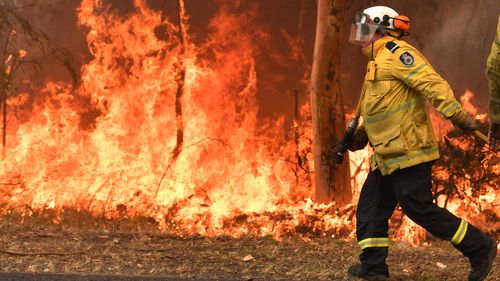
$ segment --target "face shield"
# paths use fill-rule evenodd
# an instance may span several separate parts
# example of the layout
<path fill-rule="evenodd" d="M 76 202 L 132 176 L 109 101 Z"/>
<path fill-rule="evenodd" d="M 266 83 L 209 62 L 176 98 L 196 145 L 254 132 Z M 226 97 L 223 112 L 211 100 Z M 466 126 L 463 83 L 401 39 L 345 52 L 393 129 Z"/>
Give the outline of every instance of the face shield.
<path fill-rule="evenodd" d="M 372 41 L 373 36 L 377 30 L 379 26 L 372 21 L 368 15 L 360 12 L 358 12 L 352 25 L 351 24 L 351 29 L 349 38 L 349 42 L 353 44 L 363 45 Z"/>

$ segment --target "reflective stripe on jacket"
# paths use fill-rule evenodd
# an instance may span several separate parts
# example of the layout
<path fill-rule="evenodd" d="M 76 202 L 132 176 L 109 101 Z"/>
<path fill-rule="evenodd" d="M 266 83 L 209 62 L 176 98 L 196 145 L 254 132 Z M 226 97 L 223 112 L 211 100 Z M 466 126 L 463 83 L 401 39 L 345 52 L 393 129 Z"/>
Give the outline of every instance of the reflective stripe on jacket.
<path fill-rule="evenodd" d="M 371 160 L 372 170 L 379 169 L 384 176 L 398 170 L 440 158 L 436 139 L 428 113 L 426 100 L 431 102 L 434 107 L 448 119 L 454 117 L 460 113 L 462 108 L 455 98 L 449 85 L 433 68 L 420 52 L 406 42 L 390 37 L 384 37 L 374 42 L 373 51 L 376 66 L 375 79 L 370 82 L 367 74 L 363 87 L 365 92 L 361 106 L 361 114 L 368 137 L 374 149 L 374 155 Z M 390 50 L 385 45 L 391 41 L 397 44 Z"/>
<path fill-rule="evenodd" d="M 490 92 L 489 99 L 489 112 L 490 118 L 493 123 L 500 124 L 500 15 L 495 38 L 493 42 L 490 54 L 488 58 L 487 65 L 487 75 L 489 83 L 489 88 Z"/>

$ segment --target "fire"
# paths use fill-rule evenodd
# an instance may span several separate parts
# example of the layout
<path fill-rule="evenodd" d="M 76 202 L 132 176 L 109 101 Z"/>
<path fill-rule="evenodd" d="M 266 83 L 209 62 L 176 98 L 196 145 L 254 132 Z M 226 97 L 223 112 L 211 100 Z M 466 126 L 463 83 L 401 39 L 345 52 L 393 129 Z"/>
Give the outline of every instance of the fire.
<path fill-rule="evenodd" d="M 123 17 L 100 0 L 82 0 L 78 12 L 80 25 L 88 29 L 87 40 L 93 59 L 82 68 L 81 84 L 75 88 L 64 82 L 51 82 L 35 94 L 23 92 L 9 99 L 9 105 L 15 114 L 9 119 L 8 138 L 5 158 L 0 163 L 2 214 L 15 210 L 27 215 L 46 210 L 54 210 L 56 214 L 67 208 L 112 218 L 131 218 L 141 216 L 153 217 L 161 229 L 181 235 L 227 235 L 236 237 L 247 234 L 271 235 L 277 238 L 290 233 L 343 237 L 354 237 L 354 204 L 339 210 L 334 204 L 320 205 L 312 203 L 312 179 L 311 126 L 306 118 L 294 121 L 292 138 L 284 133 L 285 116 L 272 119 L 258 118 L 256 55 L 258 48 L 256 40 L 266 41 L 270 35 L 254 21 L 256 9 L 244 13 L 231 11 L 230 4 L 225 4 L 210 22 L 209 33 L 204 40 L 190 40 L 189 19 L 183 12 L 184 34 L 180 37 L 177 23 L 148 7 L 145 0 L 134 0 L 135 11 Z M 350 154 L 353 189 L 356 196 L 367 173 L 370 149 Z M 409 240 L 420 240 L 424 234 L 405 220 L 397 234 Z M 310 116 L 309 104 L 300 106 L 300 116 Z M 498 198 L 486 192 L 482 197 L 487 202 L 497 202 Z"/>
<path fill-rule="evenodd" d="M 79 9 L 79 24 L 89 29 L 87 40 L 94 59 L 82 68 L 82 84 L 76 90 L 67 85 L 50 83 L 34 100 L 17 98 L 18 108 L 32 104 L 31 112 L 15 124 L 10 124 L 8 154 L 2 163 L 1 178 L 10 183 L 17 183 L 5 199 L 12 210 L 28 204 L 32 209 L 61 209 L 69 207 L 114 217 L 145 214 L 155 218 L 162 228 L 176 227 L 187 233 L 240 235 L 249 231 L 245 228 L 224 230 L 226 220 L 244 214 L 271 212 L 288 209 L 291 213 L 308 204 L 304 199 L 311 196 L 311 188 L 299 186 L 287 159 L 289 146 L 282 146 L 284 120 L 258 120 L 257 115 L 259 109 L 256 98 L 255 38 L 269 36 L 252 22 L 253 14 L 234 14 L 225 6 L 211 21 L 206 41 L 197 46 L 187 39 L 181 45 L 177 36 L 177 26 L 163 17 L 160 12 L 152 10 L 141 0 L 134 1 L 136 12 L 123 19 L 101 1 L 83 0 Z M 185 67 L 181 118 L 176 112 L 176 97 L 181 66 Z M 175 159 L 171 152 L 178 142 L 175 135 L 181 123 L 184 143 Z M 97 114 L 88 120 L 81 119 L 88 109 L 82 100 L 90 100 L 88 106 Z M 270 234 L 270 230 L 264 227 L 261 234 Z M 157 35 L 158 30 L 165 32 L 160 40 Z"/>
<path fill-rule="evenodd" d="M 474 93 L 468 89 L 467 89 L 463 95 L 460 98 L 461 103 L 464 109 L 468 112 L 474 117 L 479 120 L 484 121 L 487 119 L 488 115 L 487 113 L 479 113 L 477 106 L 474 105 Z"/>

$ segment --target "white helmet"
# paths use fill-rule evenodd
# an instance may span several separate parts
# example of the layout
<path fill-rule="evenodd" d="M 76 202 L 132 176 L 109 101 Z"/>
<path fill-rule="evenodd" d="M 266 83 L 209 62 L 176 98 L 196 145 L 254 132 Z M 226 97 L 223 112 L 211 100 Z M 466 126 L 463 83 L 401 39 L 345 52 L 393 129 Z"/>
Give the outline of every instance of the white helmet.
<path fill-rule="evenodd" d="M 374 34 L 377 31 L 381 33 L 388 33 L 392 36 L 399 37 L 408 34 L 410 22 L 408 17 L 400 15 L 393 9 L 385 6 L 375 6 L 366 9 L 362 12 L 358 12 L 356 15 L 355 20 L 351 28 L 350 38 L 349 41 L 355 44 L 363 44 L 371 41 Z"/>
<path fill-rule="evenodd" d="M 394 29 L 394 20 L 393 20 L 398 14 L 394 9 L 384 6 L 374 6 L 363 10 L 363 13 L 369 16 L 369 17 L 373 22 L 374 23 L 380 25 L 379 29 L 385 27 L 390 29 Z"/>

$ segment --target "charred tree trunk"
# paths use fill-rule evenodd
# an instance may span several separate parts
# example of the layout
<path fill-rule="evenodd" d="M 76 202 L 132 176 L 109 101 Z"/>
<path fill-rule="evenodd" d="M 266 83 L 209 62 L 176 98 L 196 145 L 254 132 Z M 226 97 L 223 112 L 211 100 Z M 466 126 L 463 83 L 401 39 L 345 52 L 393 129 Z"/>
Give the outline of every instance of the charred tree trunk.
<path fill-rule="evenodd" d="M 9 49 L 12 39 L 15 34 L 15 30 L 11 30 L 5 40 L 5 43 L 3 48 L 2 59 L 3 64 L 1 68 L 0 79 L 1 79 L 0 90 L 0 100 L 2 115 L 2 159 L 4 159 L 6 154 L 6 141 L 7 119 L 7 97 L 8 89 L 10 85 L 10 79 L 12 68 L 12 55 L 9 54 Z"/>
<path fill-rule="evenodd" d="M 2 128 L 2 159 L 4 159 L 6 155 L 6 144 L 7 116 L 7 89 L 2 88 L 1 92 L 1 96 L 2 102 L 1 100 L 2 108 L 3 125 Z"/>
<path fill-rule="evenodd" d="M 172 152 L 173 162 L 177 158 L 182 150 L 183 146 L 184 138 L 184 131 L 182 111 L 182 98 L 184 93 L 185 75 L 186 70 L 185 69 L 184 58 L 185 52 L 186 36 L 185 27 L 186 29 L 185 20 L 184 0 L 177 0 L 178 6 L 179 17 L 179 21 L 178 38 L 180 46 L 179 61 L 179 71 L 177 79 L 177 86 L 175 107 L 176 115 L 176 125 L 177 129 L 176 144 Z"/>
<path fill-rule="evenodd" d="M 340 89 L 340 54 L 343 37 L 343 22 L 344 0 L 318 0 L 318 8 L 317 25 L 311 83 L 311 93 L 313 128 L 313 148 L 315 168 L 315 202 L 327 202 L 333 200 L 341 206 L 350 202 L 352 197 L 350 182 L 349 159 L 344 159 L 343 165 L 336 165 L 329 159 L 329 145 L 339 141 L 343 134 L 345 127 L 345 117 Z"/>
<path fill-rule="evenodd" d="M 294 107 L 294 114 L 293 123 L 294 133 L 295 155 L 297 163 L 297 170 L 298 172 L 302 165 L 302 160 L 300 155 L 299 140 L 299 133 L 298 128 L 300 123 L 299 96 L 299 90 L 295 90 L 294 93 L 295 93 L 294 98 L 295 96 L 294 102 L 295 100 Z M 296 184 L 299 185 L 299 177 L 297 173 L 296 176 Z"/>
<path fill-rule="evenodd" d="M 175 99 L 176 130 L 176 144 L 171 153 L 172 156 L 159 182 L 155 193 L 155 197 L 157 196 L 163 180 L 171 166 L 173 165 L 180 154 L 182 152 L 184 140 L 183 111 L 183 105 L 182 100 L 184 93 L 185 79 L 186 69 L 184 61 L 187 41 L 186 20 L 184 0 L 177 0 L 178 8 L 179 25 L 177 34 L 179 42 L 179 49 L 180 49 L 178 58 L 179 64 L 179 68 L 177 78 L 176 77 L 177 89 Z"/>

